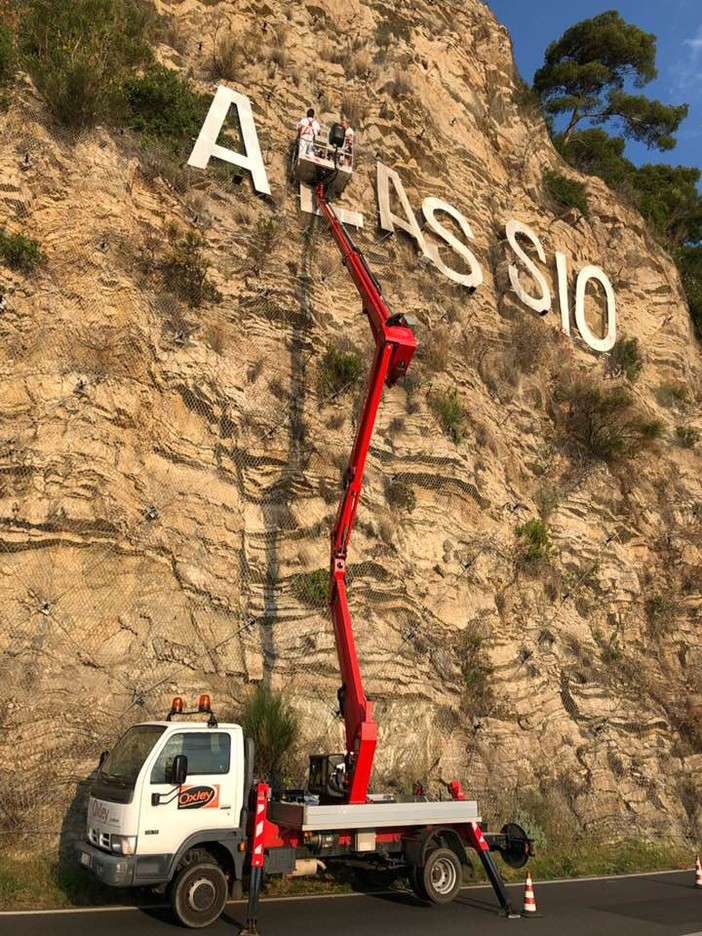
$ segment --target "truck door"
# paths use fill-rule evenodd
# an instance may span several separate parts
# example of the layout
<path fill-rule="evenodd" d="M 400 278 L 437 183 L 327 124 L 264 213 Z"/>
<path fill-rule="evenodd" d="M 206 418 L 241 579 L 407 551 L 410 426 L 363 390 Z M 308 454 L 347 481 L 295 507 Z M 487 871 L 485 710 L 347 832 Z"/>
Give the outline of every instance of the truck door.
<path fill-rule="evenodd" d="M 146 779 L 139 823 L 138 850 L 140 854 L 173 854 L 190 834 L 206 830 L 231 829 L 238 826 L 241 797 L 237 790 L 241 768 L 235 755 L 237 747 L 229 730 L 207 729 L 198 731 L 178 731 L 168 736 Z M 174 759 L 177 754 L 186 754 L 188 761 L 188 774 L 185 784 L 176 787 L 171 781 L 171 771 Z"/>

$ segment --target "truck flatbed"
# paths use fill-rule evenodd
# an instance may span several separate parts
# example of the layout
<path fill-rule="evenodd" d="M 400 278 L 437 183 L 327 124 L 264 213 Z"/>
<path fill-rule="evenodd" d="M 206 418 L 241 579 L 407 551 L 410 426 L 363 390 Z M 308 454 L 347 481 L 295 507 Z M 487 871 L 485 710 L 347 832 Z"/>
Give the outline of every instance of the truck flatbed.
<path fill-rule="evenodd" d="M 420 826 L 480 822 L 477 801 L 464 800 L 457 801 L 381 802 L 376 803 L 315 805 L 280 802 L 270 802 L 268 812 L 269 818 L 278 825 L 305 831 L 315 831 L 389 828 L 407 826 Z"/>

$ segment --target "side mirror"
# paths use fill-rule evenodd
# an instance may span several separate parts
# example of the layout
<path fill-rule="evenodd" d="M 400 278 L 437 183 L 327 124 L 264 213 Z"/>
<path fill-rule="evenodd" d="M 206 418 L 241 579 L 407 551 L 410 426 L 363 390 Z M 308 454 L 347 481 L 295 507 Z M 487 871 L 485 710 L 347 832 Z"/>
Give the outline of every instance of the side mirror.
<path fill-rule="evenodd" d="M 100 769 L 109 755 L 109 751 L 108 750 L 104 750 L 100 753 L 98 765 L 98 769 Z"/>
<path fill-rule="evenodd" d="M 171 773 L 171 782 L 175 785 L 181 785 L 186 781 L 188 769 L 188 760 L 186 755 L 180 754 L 174 757 Z"/>

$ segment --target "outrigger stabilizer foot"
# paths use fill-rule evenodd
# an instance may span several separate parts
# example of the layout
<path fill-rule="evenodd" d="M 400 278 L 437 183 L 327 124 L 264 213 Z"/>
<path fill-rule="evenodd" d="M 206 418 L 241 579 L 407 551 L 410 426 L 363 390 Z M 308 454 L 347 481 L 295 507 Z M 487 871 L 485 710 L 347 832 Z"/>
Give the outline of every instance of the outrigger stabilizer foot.
<path fill-rule="evenodd" d="M 507 890 L 494 860 L 489 852 L 480 850 L 478 853 L 489 880 L 498 899 L 501 905 L 501 909 L 498 915 L 506 919 L 521 919 L 521 914 L 512 907 Z"/>
<path fill-rule="evenodd" d="M 259 931 L 257 925 L 258 905 L 262 874 L 261 867 L 252 867 L 250 882 L 246 924 L 240 932 L 240 936 L 259 936 Z"/>

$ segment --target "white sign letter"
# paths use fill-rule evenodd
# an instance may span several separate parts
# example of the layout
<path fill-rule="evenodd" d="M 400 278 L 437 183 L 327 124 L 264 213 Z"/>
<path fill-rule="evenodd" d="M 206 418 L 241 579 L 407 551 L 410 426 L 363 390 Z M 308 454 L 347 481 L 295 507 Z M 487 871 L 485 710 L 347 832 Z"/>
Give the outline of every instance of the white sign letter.
<path fill-rule="evenodd" d="M 189 165 L 206 170 L 210 158 L 213 156 L 249 171 L 252 176 L 254 186 L 258 192 L 270 195 L 270 189 L 257 135 L 250 101 L 248 97 L 224 86 L 218 86 L 216 93 L 188 161 Z M 236 107 L 245 151 L 243 155 L 225 147 L 217 145 L 217 140 L 232 103 Z"/>
<path fill-rule="evenodd" d="M 377 166 L 377 189 L 380 218 L 380 228 L 386 231 L 393 232 L 396 225 L 415 239 L 421 251 L 425 256 L 429 256 L 424 237 L 410 205 L 408 198 L 398 174 L 378 161 Z M 389 182 L 391 182 L 402 206 L 405 216 L 402 218 L 392 213 L 390 206 L 390 199 Z"/>
<path fill-rule="evenodd" d="M 301 211 L 319 216 L 324 216 L 317 203 L 312 187 L 304 183 L 299 182 L 300 202 L 300 207 Z M 364 225 L 364 215 L 359 212 L 335 206 L 335 212 L 339 220 L 344 224 L 349 224 L 362 229 Z"/>
<path fill-rule="evenodd" d="M 566 334 L 570 335 L 570 316 L 568 286 L 568 278 L 567 261 L 566 257 L 563 253 L 556 251 L 555 254 L 557 274 L 558 291 L 559 303 L 561 315 L 561 325 L 562 329 Z"/>
<path fill-rule="evenodd" d="M 426 197 L 422 204 L 422 211 L 428 227 L 466 261 L 470 268 L 471 272 L 466 274 L 462 274 L 448 267 L 441 258 L 438 248 L 434 244 L 426 243 L 426 252 L 434 264 L 447 278 L 460 285 L 475 289 L 483 283 L 483 274 L 480 266 L 474 255 L 467 246 L 455 237 L 453 233 L 441 224 L 435 217 L 435 211 L 442 211 L 451 216 L 458 224 L 467 239 L 472 240 L 473 236 L 469 223 L 457 209 L 441 199 L 434 197 Z"/>
<path fill-rule="evenodd" d="M 517 233 L 523 234 L 529 239 L 536 249 L 539 259 L 545 263 L 545 254 L 542 246 L 536 234 L 525 224 L 516 220 L 508 220 L 505 230 L 508 241 L 513 251 L 526 267 L 541 289 L 541 297 L 532 297 L 522 288 L 517 267 L 513 264 L 509 264 L 508 271 L 511 285 L 520 300 L 530 308 L 542 315 L 546 314 L 551 308 L 551 293 L 545 278 L 517 241 L 516 237 Z"/>
<path fill-rule="evenodd" d="M 599 267 L 592 265 L 587 265 L 579 272 L 576 283 L 575 314 L 575 320 L 581 335 L 587 344 L 594 350 L 607 353 L 614 346 L 616 339 L 616 309 L 614 292 L 608 277 Z M 585 319 L 585 293 L 587 282 L 592 279 L 596 280 L 603 286 L 606 298 L 607 320 L 607 329 L 604 338 L 597 338 L 590 329 Z"/>

